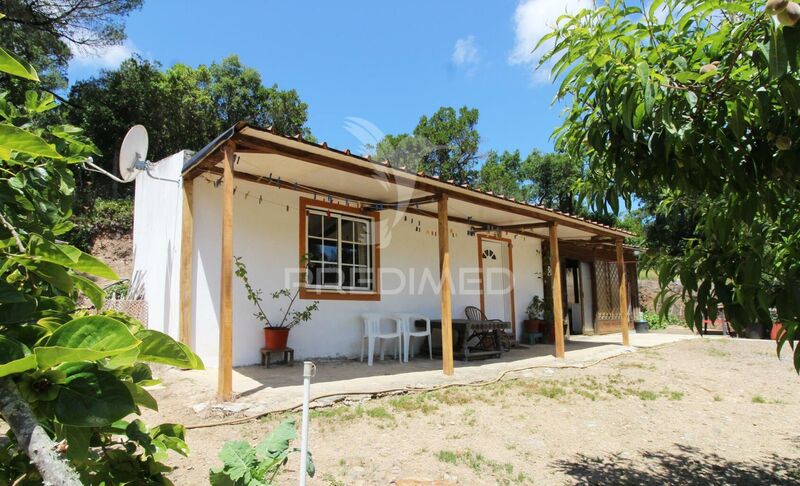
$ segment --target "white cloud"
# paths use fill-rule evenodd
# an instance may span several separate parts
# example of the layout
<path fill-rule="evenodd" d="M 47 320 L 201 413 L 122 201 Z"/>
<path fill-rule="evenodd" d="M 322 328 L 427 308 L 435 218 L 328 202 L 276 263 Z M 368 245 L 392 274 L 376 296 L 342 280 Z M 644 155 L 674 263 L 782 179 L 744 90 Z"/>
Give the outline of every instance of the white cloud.
<path fill-rule="evenodd" d="M 532 51 L 541 38 L 552 30 L 558 17 L 566 13 L 575 13 L 584 8 L 590 8 L 594 5 L 591 0 L 521 0 L 517 7 L 514 15 L 515 33 L 516 37 L 515 45 L 508 58 L 508 62 L 513 65 L 525 65 L 535 68 L 541 57 L 553 45 L 551 41 L 543 45 L 535 52 Z M 535 74 L 534 79 L 543 80 L 549 76 L 549 69 L 543 68 L 544 72 Z"/>
<path fill-rule="evenodd" d="M 473 34 L 456 41 L 452 55 L 452 62 L 459 67 L 469 67 L 477 65 L 480 60 L 478 49 Z"/>
<path fill-rule="evenodd" d="M 116 68 L 123 62 L 138 52 L 135 47 L 131 42 L 127 41 L 122 44 L 101 48 L 90 48 L 71 46 L 72 51 L 74 56 L 72 62 L 83 67 L 93 67 L 101 69 L 112 69 Z"/>

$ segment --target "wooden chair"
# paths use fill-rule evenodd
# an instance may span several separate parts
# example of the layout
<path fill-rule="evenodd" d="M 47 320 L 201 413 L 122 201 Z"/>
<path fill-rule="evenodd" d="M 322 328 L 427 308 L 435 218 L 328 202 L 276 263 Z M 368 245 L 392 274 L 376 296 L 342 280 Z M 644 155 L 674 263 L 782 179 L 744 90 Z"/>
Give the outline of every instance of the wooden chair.
<path fill-rule="evenodd" d="M 465 309 L 465 314 L 468 320 L 475 321 L 504 322 L 500 319 L 489 319 L 480 308 L 473 306 L 467 306 Z M 478 347 L 482 349 L 490 349 L 493 345 L 494 336 L 490 333 L 483 333 L 475 332 L 470 336 L 468 337 L 468 341 L 474 338 L 478 339 Z M 508 335 L 503 331 L 500 336 L 502 345 L 504 351 L 509 351 L 510 348 Z"/>

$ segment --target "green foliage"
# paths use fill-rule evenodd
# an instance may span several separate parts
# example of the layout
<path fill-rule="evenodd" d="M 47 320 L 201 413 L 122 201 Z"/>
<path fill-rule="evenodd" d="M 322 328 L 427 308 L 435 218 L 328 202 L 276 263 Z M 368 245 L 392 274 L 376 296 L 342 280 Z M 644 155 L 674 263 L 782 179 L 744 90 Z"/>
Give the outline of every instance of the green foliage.
<path fill-rule="evenodd" d="M 72 168 L 97 150 L 78 128 L 64 125 L 46 126 L 47 113 L 57 107 L 51 96 L 28 92 L 23 106 L 16 106 L 0 94 L 0 280 L 0 379 L 16 387 L 44 430 L 55 440 L 66 444 L 66 456 L 85 484 L 170 484 L 164 475 L 170 469 L 162 463 L 169 449 L 186 455 L 183 427 L 167 423 L 151 430 L 138 420 L 128 421 L 127 416 L 141 413 L 141 407 L 156 409 L 158 404 L 144 387 L 155 384 L 148 362 L 158 362 L 186 368 L 202 368 L 202 362 L 186 346 L 161 333 L 144 329 L 136 319 L 112 311 L 90 316 L 75 307 L 80 295 L 90 298 L 97 309 L 102 307 L 104 293 L 88 276 L 117 279 L 113 271 L 101 261 L 75 247 L 61 242 L 61 238 L 74 227 L 70 216 L 76 189 Z M 0 452 L 0 479 L 10 484 L 36 484 L 41 478 L 16 442 L 16 431 L 10 430 Z"/>
<path fill-rule="evenodd" d="M 777 347 L 800 340 L 800 214 L 797 210 L 800 144 L 800 27 L 781 27 L 765 14 L 762 1 L 720 1 L 656 0 L 646 9 L 617 0 L 609 0 L 598 7 L 561 18 L 555 30 L 541 41 L 554 40 L 554 48 L 543 57 L 543 62 L 553 62 L 554 75 L 561 81 L 557 97 L 570 103 L 564 123 L 555 133 L 558 147 L 572 157 L 584 157 L 588 162 L 587 180 L 581 187 L 595 207 L 609 207 L 618 212 L 621 199 L 629 207 L 634 196 L 652 203 L 657 221 L 669 226 L 658 239 L 648 239 L 648 263 L 658 271 L 661 288 L 659 308 L 665 314 L 677 298 L 685 302 L 687 323 L 699 329 L 704 318 L 714 319 L 720 302 L 731 325 L 740 332 L 755 322 L 769 326 L 773 308 L 786 329 Z M 667 288 L 672 280 L 679 279 L 684 290 L 678 296 Z M 794 365 L 800 372 L 800 349 L 794 349 Z"/>
<path fill-rule="evenodd" d="M 529 319 L 544 319 L 546 307 L 545 302 L 542 298 L 537 295 L 535 295 L 532 299 L 526 310 Z"/>
<path fill-rule="evenodd" d="M 254 447 L 245 441 L 230 441 L 225 443 L 219 454 L 219 458 L 223 463 L 222 467 L 210 470 L 209 481 L 212 486 L 268 486 L 276 484 L 275 480 L 281 469 L 286 463 L 290 454 L 301 451 L 290 447 L 290 442 L 296 438 L 295 421 L 291 419 L 283 422 L 267 436 L 264 440 Z M 309 476 L 314 477 L 315 469 L 310 450 L 307 455 L 307 466 L 306 470 Z"/>
<path fill-rule="evenodd" d="M 130 234 L 133 227 L 133 201 L 129 199 L 113 199 L 97 198 L 92 201 L 91 205 L 73 218 L 75 227 L 66 235 L 67 239 L 77 247 L 85 251 L 89 251 L 97 237 L 103 235 L 109 235 L 116 236 Z"/>
<path fill-rule="evenodd" d="M 520 157 L 519 151 L 498 153 L 494 151 L 490 151 L 478 174 L 478 184 L 481 189 L 523 201 L 533 201 L 533 190 L 526 175 L 523 174 L 523 162 Z"/>
<path fill-rule="evenodd" d="M 49 90 L 63 89 L 67 87 L 67 68 L 75 49 L 95 49 L 118 44 L 125 40 L 124 19 L 143 4 L 142 0 L 3 0 L 0 4 L 0 9 L 5 15 L 0 22 L 0 45 L 13 52 L 27 63 L 39 67 L 39 74 L 34 78 L 14 70 L 3 70 L 9 75 L 0 75 L 0 82 L 11 94 L 13 101 L 20 102 L 24 97 L 25 91 L 31 88 L 31 81 L 38 81 L 41 77 L 41 88 Z"/>
<path fill-rule="evenodd" d="M 313 302 L 300 311 L 291 311 L 299 295 L 300 288 L 299 287 L 293 292 L 287 288 L 278 290 L 270 294 L 273 300 L 278 300 L 282 298 L 289 299 L 286 309 L 281 308 L 278 312 L 283 314 L 282 320 L 277 324 L 272 323 L 262 308 L 263 298 L 263 293 L 261 289 L 255 289 L 249 280 L 247 268 L 241 257 L 234 257 L 235 275 L 241 279 L 246 289 L 248 300 L 256 306 L 257 311 L 253 314 L 259 322 L 263 323 L 265 327 L 276 328 L 285 328 L 290 329 L 302 323 L 310 320 L 314 312 L 318 310 L 318 301 Z"/>
<path fill-rule="evenodd" d="M 257 70 L 242 64 L 237 56 L 228 56 L 220 62 L 195 68 L 179 63 L 164 71 L 159 63 L 137 58 L 127 60 L 114 70 L 104 70 L 98 76 L 75 83 L 70 90 L 69 100 L 75 106 L 69 110 L 69 122 L 87 128 L 87 135 L 93 139 L 101 151 L 94 161 L 113 173 L 114 158 L 120 141 L 131 125 L 142 123 L 151 133 L 148 159 L 159 160 L 183 149 L 198 150 L 223 131 L 239 121 L 248 121 L 257 125 L 272 126 L 280 133 L 291 135 L 301 133 L 308 137 L 310 133 L 307 127 L 307 106 L 294 90 L 280 90 L 276 85 L 265 87 Z M 110 197 L 125 195 L 129 188 L 122 188 L 100 175 L 82 173 L 79 186 L 87 190 L 80 206 L 91 205 L 97 196 Z"/>
<path fill-rule="evenodd" d="M 645 308 L 641 309 L 642 314 L 641 319 L 647 322 L 650 330 L 658 330 L 665 329 L 669 326 L 681 326 L 686 324 L 685 320 L 671 314 L 663 315 L 660 313 Z"/>
<path fill-rule="evenodd" d="M 476 127 L 479 116 L 478 109 L 470 109 L 465 106 L 457 110 L 451 107 L 442 107 L 429 117 L 423 115 L 413 131 L 413 135 L 403 134 L 395 136 L 389 135 L 379 142 L 376 148 L 377 158 L 391 160 L 397 165 L 403 165 L 412 170 L 423 171 L 429 175 L 438 176 L 443 180 L 453 180 L 459 183 L 472 183 L 476 176 L 475 167 L 479 159 L 478 152 L 480 137 Z"/>

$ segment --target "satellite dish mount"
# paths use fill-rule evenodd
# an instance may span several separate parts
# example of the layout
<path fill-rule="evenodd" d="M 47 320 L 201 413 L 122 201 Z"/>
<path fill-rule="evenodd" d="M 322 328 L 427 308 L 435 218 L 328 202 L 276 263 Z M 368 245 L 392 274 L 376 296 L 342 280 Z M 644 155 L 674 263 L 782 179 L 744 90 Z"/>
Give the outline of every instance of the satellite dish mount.
<path fill-rule="evenodd" d="M 149 139 L 147 131 L 143 125 L 134 125 L 127 133 L 121 145 L 118 160 L 118 167 L 120 178 L 114 175 L 95 164 L 90 156 L 82 165 L 88 170 L 103 174 L 115 181 L 122 183 L 127 183 L 132 182 L 141 171 L 145 171 L 149 177 L 158 180 L 180 183 L 180 180 L 176 180 L 163 178 L 153 175 L 151 171 L 155 164 L 147 159 L 147 154 L 149 146 Z"/>

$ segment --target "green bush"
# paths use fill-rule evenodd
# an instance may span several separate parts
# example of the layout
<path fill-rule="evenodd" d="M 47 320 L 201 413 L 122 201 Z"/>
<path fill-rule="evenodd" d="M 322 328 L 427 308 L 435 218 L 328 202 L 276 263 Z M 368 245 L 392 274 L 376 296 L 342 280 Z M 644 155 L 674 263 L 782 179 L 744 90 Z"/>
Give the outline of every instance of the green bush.
<path fill-rule="evenodd" d="M 642 320 L 647 321 L 650 329 L 656 330 L 665 329 L 670 325 L 679 326 L 686 326 L 685 320 L 677 316 L 671 314 L 665 319 L 660 316 L 657 312 L 642 308 Z"/>
<path fill-rule="evenodd" d="M 75 246 L 85 251 L 89 250 L 97 236 L 104 234 L 120 235 L 131 232 L 133 227 L 133 201 L 129 199 L 106 199 L 98 198 L 92 207 L 77 211 L 74 220 L 75 226 L 66 237 Z"/>

